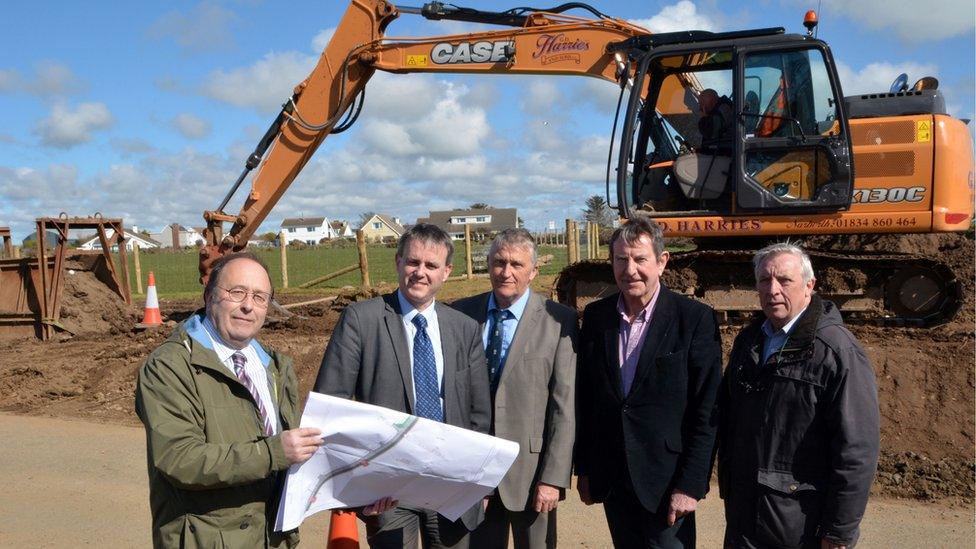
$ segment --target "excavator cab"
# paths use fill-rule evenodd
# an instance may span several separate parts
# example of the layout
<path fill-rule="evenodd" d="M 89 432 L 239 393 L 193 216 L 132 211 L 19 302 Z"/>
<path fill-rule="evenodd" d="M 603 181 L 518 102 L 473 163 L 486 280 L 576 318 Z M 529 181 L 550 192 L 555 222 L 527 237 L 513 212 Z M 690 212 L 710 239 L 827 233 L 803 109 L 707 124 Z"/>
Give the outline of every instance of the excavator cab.
<path fill-rule="evenodd" d="M 725 215 L 740 213 L 789 215 L 793 213 L 834 212 L 849 209 L 853 192 L 852 153 L 842 94 L 830 50 L 824 43 L 809 36 L 783 34 L 782 27 L 725 33 L 695 31 L 642 36 L 629 41 L 628 57 L 637 65 L 618 146 L 617 192 L 621 213 L 628 215 L 633 209 L 651 211 L 655 217 Z M 706 119 L 715 116 L 715 96 L 727 111 L 720 132 Z"/>

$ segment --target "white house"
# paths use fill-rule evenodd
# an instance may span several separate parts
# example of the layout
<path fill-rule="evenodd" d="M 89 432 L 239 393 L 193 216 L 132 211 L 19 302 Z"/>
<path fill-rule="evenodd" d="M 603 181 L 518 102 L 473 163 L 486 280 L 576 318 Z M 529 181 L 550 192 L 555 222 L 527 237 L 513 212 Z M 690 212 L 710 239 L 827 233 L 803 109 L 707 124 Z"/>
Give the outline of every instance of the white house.
<path fill-rule="evenodd" d="M 328 219 L 324 217 L 315 217 L 301 218 L 287 218 L 282 221 L 281 226 L 281 230 L 284 234 L 285 246 L 297 240 L 309 244 L 317 244 L 323 239 L 328 239 L 335 238 L 336 234 L 332 229 Z"/>
<path fill-rule="evenodd" d="M 355 234 L 348 221 L 336 220 L 330 221 L 330 226 L 335 236 L 339 238 L 355 238 Z"/>
<path fill-rule="evenodd" d="M 158 232 L 154 233 L 150 233 L 151 238 L 159 243 L 160 247 L 167 248 L 173 247 L 175 242 L 178 242 L 177 246 L 181 248 L 190 247 L 202 246 L 205 242 L 201 229 L 183 226 L 176 223 L 166 226 Z M 174 243 L 174 233 L 177 237 Z"/>
<path fill-rule="evenodd" d="M 135 247 L 142 249 L 150 249 L 162 247 L 160 243 L 155 240 L 140 233 L 124 230 L 125 247 L 127 251 L 131 251 Z M 100 251 L 102 249 L 100 240 L 97 235 L 87 240 L 78 247 L 78 249 L 88 251 Z M 107 240 L 111 241 L 114 236 L 114 229 L 106 229 L 106 236 Z M 117 246 L 113 245 L 111 251 L 117 252 Z"/>

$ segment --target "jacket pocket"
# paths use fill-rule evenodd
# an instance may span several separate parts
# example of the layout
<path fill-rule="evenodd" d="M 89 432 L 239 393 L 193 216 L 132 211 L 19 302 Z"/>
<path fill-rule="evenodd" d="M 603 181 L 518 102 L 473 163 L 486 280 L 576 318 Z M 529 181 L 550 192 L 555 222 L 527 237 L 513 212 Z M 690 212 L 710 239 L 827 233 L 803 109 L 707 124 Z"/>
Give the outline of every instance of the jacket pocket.
<path fill-rule="evenodd" d="M 797 480 L 793 473 L 787 472 L 758 470 L 757 474 L 758 492 L 756 527 L 756 535 L 762 542 L 779 546 L 799 546 L 806 540 L 814 539 L 820 521 L 822 500 L 819 490 L 814 484 Z"/>
<path fill-rule="evenodd" d="M 543 443 L 543 437 L 531 437 L 529 440 L 529 449 L 530 453 L 539 453 L 542 451 Z"/>
<path fill-rule="evenodd" d="M 246 547 L 257 547 L 265 545 L 264 519 L 258 520 L 252 515 L 248 514 L 238 515 L 231 513 L 227 516 L 222 516 L 187 514 L 183 516 L 183 526 L 181 547 L 189 549 L 216 549 Z"/>
<path fill-rule="evenodd" d="M 683 451 L 683 447 L 680 439 L 674 438 L 670 438 L 665 438 L 665 446 L 667 450 L 673 453 L 679 454 Z"/>

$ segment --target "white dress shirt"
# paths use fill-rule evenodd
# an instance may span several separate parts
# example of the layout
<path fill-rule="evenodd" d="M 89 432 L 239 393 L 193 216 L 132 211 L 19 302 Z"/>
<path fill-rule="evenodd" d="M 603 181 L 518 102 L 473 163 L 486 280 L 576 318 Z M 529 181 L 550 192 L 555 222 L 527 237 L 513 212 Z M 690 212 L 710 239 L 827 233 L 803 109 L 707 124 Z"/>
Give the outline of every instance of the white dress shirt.
<path fill-rule="evenodd" d="M 277 409 L 270 390 L 267 369 L 260 359 L 253 346 L 253 341 L 243 348 L 238 350 L 226 345 L 222 340 L 208 317 L 204 318 L 203 325 L 213 345 L 213 349 L 222 363 L 227 367 L 233 377 L 238 378 L 232 358 L 233 353 L 240 352 L 246 357 L 245 370 L 254 385 L 265 408 L 272 418 L 273 434 L 280 433 Z"/>
<path fill-rule="evenodd" d="M 417 332 L 417 328 L 412 322 L 414 317 L 419 314 L 425 317 L 427 324 L 426 330 L 431 342 L 433 349 L 437 374 L 438 392 L 440 396 L 440 403 L 443 410 L 444 398 L 443 384 L 444 360 L 438 321 L 434 301 L 422 311 L 418 311 L 415 307 L 406 300 L 398 289 L 397 296 L 400 305 L 402 322 L 404 326 L 407 343 L 412 374 L 413 370 L 413 354 L 414 338 Z M 414 402 L 416 402 L 416 386 L 413 384 Z"/>

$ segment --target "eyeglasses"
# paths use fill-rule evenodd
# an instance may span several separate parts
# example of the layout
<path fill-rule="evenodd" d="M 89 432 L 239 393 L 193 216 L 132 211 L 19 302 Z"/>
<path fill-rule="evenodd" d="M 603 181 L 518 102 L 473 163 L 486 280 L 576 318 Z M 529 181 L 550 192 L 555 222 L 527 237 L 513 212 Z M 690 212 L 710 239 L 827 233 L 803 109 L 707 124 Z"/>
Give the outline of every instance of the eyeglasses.
<path fill-rule="evenodd" d="M 252 295 L 252 301 L 254 305 L 263 308 L 268 306 L 272 298 L 272 294 L 259 291 L 252 291 L 237 287 L 228 289 L 218 286 L 218 287 L 226 292 L 230 301 L 237 303 L 241 303 L 246 299 L 248 295 Z"/>

